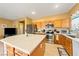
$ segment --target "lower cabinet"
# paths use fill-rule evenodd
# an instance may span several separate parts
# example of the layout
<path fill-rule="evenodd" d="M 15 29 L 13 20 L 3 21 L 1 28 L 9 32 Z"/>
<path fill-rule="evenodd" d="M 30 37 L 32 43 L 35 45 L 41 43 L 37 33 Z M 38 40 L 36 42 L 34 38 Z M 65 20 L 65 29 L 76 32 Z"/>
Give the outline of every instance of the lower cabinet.
<path fill-rule="evenodd" d="M 21 51 L 19 49 L 15 49 L 15 56 L 28 56 L 28 54 Z"/>
<path fill-rule="evenodd" d="M 66 37 L 60 34 L 59 35 L 55 35 L 54 43 L 57 44 L 63 45 L 64 46 L 65 45 L 64 41 L 65 42 Z"/>
<path fill-rule="evenodd" d="M 55 44 L 59 44 L 63 46 L 66 50 L 68 54 L 68 55 L 72 56 L 73 55 L 73 51 L 72 40 L 69 38 L 61 34 L 57 34 L 59 35 L 55 35 L 55 39 L 54 42 Z M 57 37 L 58 37 L 58 38 L 57 39 Z"/>
<path fill-rule="evenodd" d="M 14 48 L 8 45 L 6 45 L 7 51 L 7 56 L 14 56 Z"/>
<path fill-rule="evenodd" d="M 44 56 L 45 46 L 45 40 L 43 40 L 35 49 L 31 54 L 31 56 Z"/>
<path fill-rule="evenodd" d="M 66 38 L 64 47 L 65 47 L 66 50 L 71 57 L 73 55 L 73 51 L 72 40 L 68 38 Z"/>

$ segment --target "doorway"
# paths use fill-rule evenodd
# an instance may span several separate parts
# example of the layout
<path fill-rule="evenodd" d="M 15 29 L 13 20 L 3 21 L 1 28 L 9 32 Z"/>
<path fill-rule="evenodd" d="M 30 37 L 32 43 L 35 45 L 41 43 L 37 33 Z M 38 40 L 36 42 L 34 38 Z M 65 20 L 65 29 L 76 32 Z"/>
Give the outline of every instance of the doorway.
<path fill-rule="evenodd" d="M 25 21 L 20 21 L 19 24 L 19 34 L 24 34 L 25 32 Z"/>

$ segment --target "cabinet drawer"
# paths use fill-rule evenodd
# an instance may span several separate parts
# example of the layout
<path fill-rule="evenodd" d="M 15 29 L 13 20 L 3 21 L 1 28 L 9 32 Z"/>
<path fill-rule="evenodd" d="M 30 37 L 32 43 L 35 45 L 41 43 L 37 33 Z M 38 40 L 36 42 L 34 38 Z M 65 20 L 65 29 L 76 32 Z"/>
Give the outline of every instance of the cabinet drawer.
<path fill-rule="evenodd" d="M 7 45 L 6 48 L 7 46 L 7 51 L 13 51 L 13 47 Z"/>
<path fill-rule="evenodd" d="M 27 56 L 29 55 L 17 49 L 15 49 L 15 56 Z"/>
<path fill-rule="evenodd" d="M 8 52 L 7 55 L 10 56 L 14 56 L 14 53 L 10 52 Z"/>
<path fill-rule="evenodd" d="M 16 53 L 15 52 L 15 56 L 22 56 L 20 55 Z"/>
<path fill-rule="evenodd" d="M 8 45 L 6 45 L 7 51 L 7 55 L 10 56 L 14 56 L 14 50 L 13 52 L 14 48 Z"/>
<path fill-rule="evenodd" d="M 15 52 L 15 56 L 28 56 L 28 54 L 22 53 L 24 54 L 16 53 Z"/>

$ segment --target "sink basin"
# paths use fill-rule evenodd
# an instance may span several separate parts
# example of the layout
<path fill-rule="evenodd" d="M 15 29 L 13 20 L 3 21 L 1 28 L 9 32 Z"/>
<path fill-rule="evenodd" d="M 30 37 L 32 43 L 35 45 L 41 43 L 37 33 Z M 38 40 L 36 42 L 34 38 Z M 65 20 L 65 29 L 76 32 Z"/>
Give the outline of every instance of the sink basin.
<path fill-rule="evenodd" d="M 74 35 L 67 35 L 73 38 L 76 38 L 76 36 Z"/>
<path fill-rule="evenodd" d="M 68 36 L 73 38 L 77 38 L 76 34 L 67 34 Z"/>

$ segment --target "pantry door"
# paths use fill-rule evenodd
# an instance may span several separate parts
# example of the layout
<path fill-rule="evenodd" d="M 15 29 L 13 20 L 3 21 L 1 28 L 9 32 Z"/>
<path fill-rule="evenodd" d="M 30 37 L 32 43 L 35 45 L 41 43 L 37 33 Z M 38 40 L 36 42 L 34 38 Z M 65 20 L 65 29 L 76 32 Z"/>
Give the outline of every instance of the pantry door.
<path fill-rule="evenodd" d="M 24 34 L 25 32 L 25 24 L 22 20 L 20 23 L 19 21 L 19 34 Z"/>

